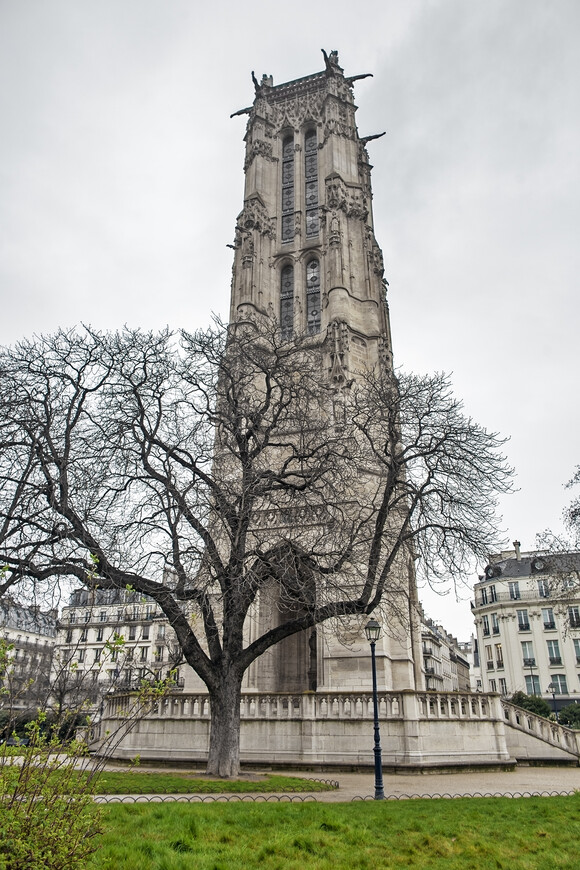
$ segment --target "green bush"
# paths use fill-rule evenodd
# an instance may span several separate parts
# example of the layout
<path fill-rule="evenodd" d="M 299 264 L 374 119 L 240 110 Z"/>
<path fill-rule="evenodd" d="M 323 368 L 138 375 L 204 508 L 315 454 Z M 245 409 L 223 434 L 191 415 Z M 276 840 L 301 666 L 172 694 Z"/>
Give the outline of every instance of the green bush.
<path fill-rule="evenodd" d="M 0 748 L 0 870 L 74 870 L 83 866 L 87 857 L 94 849 L 93 839 L 99 831 L 99 809 L 92 798 L 97 774 L 79 778 L 75 768 L 83 763 L 87 756 L 86 746 L 73 741 L 64 751 L 57 737 L 51 738 L 46 734 L 44 713 L 26 727 L 28 745 L 21 745 L 17 756 L 5 746 Z"/>
<path fill-rule="evenodd" d="M 524 692 L 518 691 L 512 696 L 511 701 L 514 704 L 519 707 L 546 718 L 549 718 L 552 713 L 552 711 L 548 703 L 541 697 L 533 695 L 528 695 Z"/>
<path fill-rule="evenodd" d="M 561 724 L 574 729 L 580 729 L 580 704 L 573 703 L 568 705 L 560 710 L 558 716 Z"/>

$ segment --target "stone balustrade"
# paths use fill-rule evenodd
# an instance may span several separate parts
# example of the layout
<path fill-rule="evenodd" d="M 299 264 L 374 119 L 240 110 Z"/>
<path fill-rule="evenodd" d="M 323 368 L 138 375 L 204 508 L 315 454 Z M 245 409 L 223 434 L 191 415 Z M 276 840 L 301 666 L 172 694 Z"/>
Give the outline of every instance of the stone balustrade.
<path fill-rule="evenodd" d="M 539 739 L 551 745 L 580 756 L 580 733 L 531 712 L 518 707 L 506 701 L 502 701 L 502 708 L 505 721 L 513 728 Z"/>
<path fill-rule="evenodd" d="M 240 712 L 242 720 L 346 720 L 373 720 L 373 699 L 372 692 L 340 691 L 307 693 L 269 693 L 247 692 L 242 694 Z M 412 718 L 420 720 L 447 719 L 486 719 L 498 717 L 493 698 L 485 695 L 453 692 L 422 692 L 402 691 L 396 692 L 380 691 L 378 695 L 379 720 Z M 210 720 L 210 702 L 207 693 L 170 695 L 156 703 L 147 714 L 148 718 L 188 718 Z M 134 696 L 128 693 L 108 697 L 105 718 L 125 717 L 134 702 Z"/>

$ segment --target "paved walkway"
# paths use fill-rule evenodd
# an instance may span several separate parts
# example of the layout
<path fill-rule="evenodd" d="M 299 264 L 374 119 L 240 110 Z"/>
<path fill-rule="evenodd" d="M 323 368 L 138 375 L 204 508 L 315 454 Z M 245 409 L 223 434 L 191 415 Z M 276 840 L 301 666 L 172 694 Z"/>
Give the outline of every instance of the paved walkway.
<path fill-rule="evenodd" d="M 519 767 L 512 771 L 483 771 L 454 773 L 410 774 L 384 774 L 384 792 L 386 797 L 448 796 L 469 795 L 519 795 L 535 793 L 569 792 L 580 789 L 580 767 Z M 292 775 L 310 778 L 331 779 L 338 781 L 340 785 L 338 790 L 314 793 L 316 800 L 323 802 L 348 802 L 354 799 L 374 797 L 374 773 L 342 773 L 314 774 L 310 771 L 292 771 Z M 159 800 L 186 800 L 192 796 L 174 795 L 152 796 L 142 796 L 144 801 Z M 239 799 L 245 795 L 200 795 L 198 799 Z M 252 800 L 257 797 L 256 793 L 246 796 Z"/>

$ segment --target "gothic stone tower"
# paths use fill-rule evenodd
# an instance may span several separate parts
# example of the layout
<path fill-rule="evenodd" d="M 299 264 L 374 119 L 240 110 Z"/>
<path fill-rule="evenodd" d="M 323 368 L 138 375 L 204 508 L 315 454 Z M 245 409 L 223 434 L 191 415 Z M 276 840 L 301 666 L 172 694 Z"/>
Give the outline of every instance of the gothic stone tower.
<path fill-rule="evenodd" d="M 319 338 L 326 359 L 328 383 L 339 391 L 362 371 L 379 365 L 392 366 L 392 353 L 383 259 L 373 228 L 370 164 L 365 144 L 376 136 L 359 137 L 355 121 L 353 82 L 366 76 L 345 77 L 335 50 L 325 60 L 325 70 L 278 86 L 265 74 L 259 83 L 252 73 L 256 94 L 253 106 L 234 114 L 249 114 L 246 136 L 244 205 L 236 226 L 230 317 L 232 322 L 265 314 L 279 322 L 282 335 L 305 334 Z M 270 691 L 295 691 L 319 688 L 369 688 L 368 645 L 360 636 L 346 644 L 320 629 L 306 637 L 291 637 L 262 657 L 249 672 L 249 688 Z M 383 637 L 381 683 L 388 688 L 419 688 L 420 676 L 414 571 L 407 566 L 409 615 L 405 629 Z"/>

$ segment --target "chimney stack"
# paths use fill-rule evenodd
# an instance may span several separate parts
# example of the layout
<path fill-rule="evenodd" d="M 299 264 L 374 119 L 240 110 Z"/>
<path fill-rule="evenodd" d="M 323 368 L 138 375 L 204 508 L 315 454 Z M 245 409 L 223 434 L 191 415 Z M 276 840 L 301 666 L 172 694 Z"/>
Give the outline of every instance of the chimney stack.
<path fill-rule="evenodd" d="M 513 542 L 514 551 L 515 549 L 516 560 L 519 561 L 521 560 L 521 554 L 520 549 L 521 543 L 517 540 Z"/>

